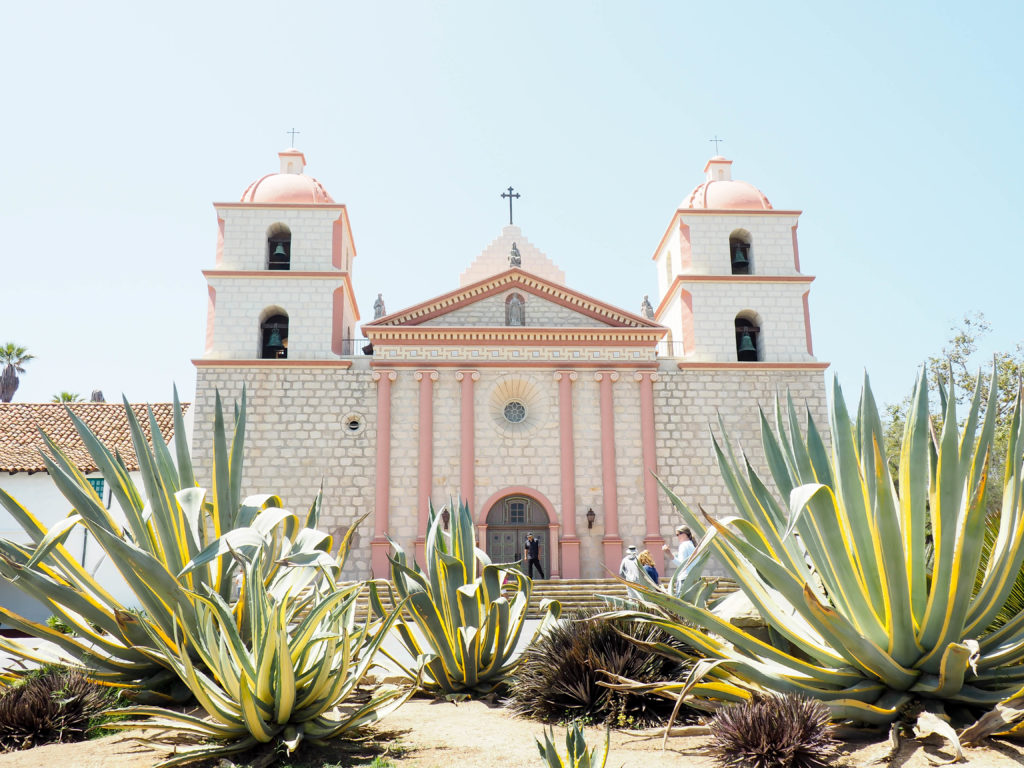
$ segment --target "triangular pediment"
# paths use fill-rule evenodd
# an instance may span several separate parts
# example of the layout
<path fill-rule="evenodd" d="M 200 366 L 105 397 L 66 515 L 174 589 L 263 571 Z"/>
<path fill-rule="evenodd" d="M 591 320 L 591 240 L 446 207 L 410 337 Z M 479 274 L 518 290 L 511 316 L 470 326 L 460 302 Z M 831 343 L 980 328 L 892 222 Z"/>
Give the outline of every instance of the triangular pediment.
<path fill-rule="evenodd" d="M 560 284 L 520 269 L 509 270 L 376 320 L 363 326 L 368 335 L 375 329 L 400 327 L 487 328 L 506 327 L 510 330 L 537 328 L 607 330 L 639 329 L 664 330 L 658 324 L 568 288 Z M 522 325 L 508 325 L 507 304 L 514 295 L 522 301 Z"/>

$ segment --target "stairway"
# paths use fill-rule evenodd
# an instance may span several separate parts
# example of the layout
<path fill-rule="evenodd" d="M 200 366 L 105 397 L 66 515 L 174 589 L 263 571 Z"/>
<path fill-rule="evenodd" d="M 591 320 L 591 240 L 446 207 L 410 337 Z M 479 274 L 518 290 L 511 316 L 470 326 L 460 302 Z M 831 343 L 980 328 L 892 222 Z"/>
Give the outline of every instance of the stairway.
<path fill-rule="evenodd" d="M 574 611 L 605 608 L 606 604 L 598 595 L 609 595 L 625 598 L 627 594 L 625 584 L 615 579 L 557 579 L 553 580 L 534 580 L 526 618 L 541 618 L 540 605 L 544 599 L 558 600 L 561 604 L 563 616 Z M 720 580 L 713 594 L 716 597 L 736 591 L 737 587 L 732 581 Z M 390 610 L 392 606 L 388 599 L 387 580 L 377 578 L 378 592 L 386 609 Z M 368 598 L 365 589 L 357 602 L 357 615 L 362 616 L 366 614 Z M 667 585 L 668 579 L 662 579 L 662 586 Z"/>

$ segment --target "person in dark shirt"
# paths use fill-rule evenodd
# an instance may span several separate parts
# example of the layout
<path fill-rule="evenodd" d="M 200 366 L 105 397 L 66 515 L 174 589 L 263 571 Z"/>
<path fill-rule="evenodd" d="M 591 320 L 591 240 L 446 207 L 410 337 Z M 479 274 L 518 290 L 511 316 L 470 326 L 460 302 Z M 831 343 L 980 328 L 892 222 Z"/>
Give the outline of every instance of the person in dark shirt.
<path fill-rule="evenodd" d="M 535 567 L 539 573 L 541 578 L 546 578 L 539 559 L 539 541 L 535 539 L 532 533 L 528 533 L 524 546 L 524 559 L 526 560 L 528 571 L 528 575 L 533 579 L 533 571 Z"/>

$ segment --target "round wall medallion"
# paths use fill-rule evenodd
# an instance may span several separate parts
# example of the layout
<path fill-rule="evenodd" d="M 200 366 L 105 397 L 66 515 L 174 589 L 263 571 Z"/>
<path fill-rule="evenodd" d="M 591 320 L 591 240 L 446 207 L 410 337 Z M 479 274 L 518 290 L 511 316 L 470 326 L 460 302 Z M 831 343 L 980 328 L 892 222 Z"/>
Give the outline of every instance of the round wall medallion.
<path fill-rule="evenodd" d="M 361 414 L 351 413 L 342 418 L 342 429 L 343 433 L 349 436 L 356 436 L 362 433 L 365 429 L 365 419 Z"/>
<path fill-rule="evenodd" d="M 529 374 L 513 374 L 502 377 L 495 382 L 491 389 L 489 399 L 489 408 L 493 424 L 499 433 L 507 437 L 516 437 L 523 436 L 548 423 L 550 416 L 550 394 L 548 390 L 552 385 L 548 380 Z"/>

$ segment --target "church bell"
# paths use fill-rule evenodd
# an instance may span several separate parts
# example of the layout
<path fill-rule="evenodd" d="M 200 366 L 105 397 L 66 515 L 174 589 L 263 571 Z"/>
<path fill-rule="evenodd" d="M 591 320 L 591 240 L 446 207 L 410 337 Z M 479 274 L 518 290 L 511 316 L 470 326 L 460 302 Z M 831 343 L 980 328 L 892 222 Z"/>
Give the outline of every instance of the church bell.
<path fill-rule="evenodd" d="M 746 254 L 746 248 L 741 245 L 736 245 L 734 249 L 732 261 L 732 266 L 734 269 L 739 268 L 745 268 L 749 266 L 749 260 Z"/>
<path fill-rule="evenodd" d="M 741 360 L 756 359 L 757 352 L 751 333 L 743 333 L 738 348 L 738 354 Z"/>
<path fill-rule="evenodd" d="M 280 332 L 277 328 L 273 328 L 270 335 L 267 345 L 268 349 L 278 350 L 283 349 L 282 339 Z"/>
<path fill-rule="evenodd" d="M 272 255 L 275 261 L 280 260 L 284 260 L 288 258 L 287 254 L 282 243 L 279 242 L 276 247 Z"/>

